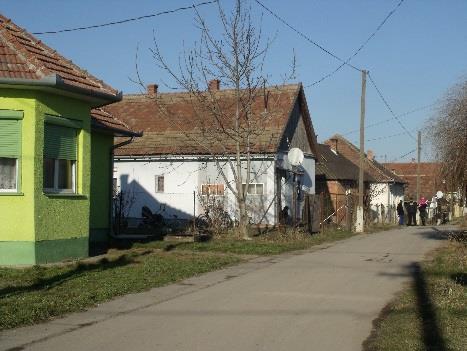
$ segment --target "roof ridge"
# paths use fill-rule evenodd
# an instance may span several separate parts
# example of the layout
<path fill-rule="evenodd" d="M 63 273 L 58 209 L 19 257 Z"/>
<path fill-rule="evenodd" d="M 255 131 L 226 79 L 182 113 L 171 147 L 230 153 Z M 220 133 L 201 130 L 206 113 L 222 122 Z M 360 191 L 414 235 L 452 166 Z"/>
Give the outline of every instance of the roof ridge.
<path fill-rule="evenodd" d="M 123 94 L 123 98 L 139 98 L 150 97 L 151 95 L 145 92 L 141 92 L 143 93 L 135 93 Z M 181 95 L 186 95 L 191 93 L 188 91 L 178 91 L 176 92 L 159 92 L 158 91 L 157 96 L 167 96 L 174 95 L 172 96 Z M 283 87 L 298 88 L 301 84 L 301 82 L 297 82 L 299 83 L 294 83 L 278 85 L 271 85 L 266 87 L 267 89 L 270 88 L 285 88 Z M 229 88 L 227 89 L 219 89 L 218 93 L 227 93 L 234 92 L 237 90 L 234 88 Z M 242 90 L 246 90 L 249 88 L 245 88 L 243 89 L 239 89 Z M 205 91 L 199 91 L 202 92 L 207 92 L 207 90 L 203 90 Z M 258 88 L 261 89 L 263 88 Z"/>
<path fill-rule="evenodd" d="M 396 179 L 392 176 L 392 172 L 391 171 L 391 176 L 378 167 L 376 164 L 380 165 L 382 168 L 386 170 L 386 169 L 382 164 L 375 160 L 369 160 L 367 156 L 367 153 L 363 152 L 365 162 L 369 165 L 384 177 L 389 179 L 390 180 L 394 181 Z M 359 153 L 360 153 L 360 149 L 340 134 L 336 133 L 330 138 L 328 139 L 334 139 L 336 138 L 344 142 L 349 146 Z M 389 170 L 386 171 L 390 172 Z"/>

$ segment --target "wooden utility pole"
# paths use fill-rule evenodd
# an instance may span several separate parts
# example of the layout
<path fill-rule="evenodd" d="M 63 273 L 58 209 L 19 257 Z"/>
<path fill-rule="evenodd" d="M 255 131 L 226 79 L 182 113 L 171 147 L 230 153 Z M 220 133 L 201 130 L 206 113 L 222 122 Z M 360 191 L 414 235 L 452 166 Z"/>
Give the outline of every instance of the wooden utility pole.
<path fill-rule="evenodd" d="M 420 198 L 420 168 L 421 148 L 421 133 L 422 132 L 418 131 L 417 140 L 417 169 L 416 188 L 416 200 L 417 202 Z"/>
<path fill-rule="evenodd" d="M 365 112 L 365 106 L 366 84 L 366 78 L 368 71 L 362 69 L 362 80 L 361 103 L 360 126 L 360 149 L 359 172 L 359 182 L 357 214 L 356 227 L 356 232 L 363 232 L 364 230 L 364 171 L 364 134 Z"/>

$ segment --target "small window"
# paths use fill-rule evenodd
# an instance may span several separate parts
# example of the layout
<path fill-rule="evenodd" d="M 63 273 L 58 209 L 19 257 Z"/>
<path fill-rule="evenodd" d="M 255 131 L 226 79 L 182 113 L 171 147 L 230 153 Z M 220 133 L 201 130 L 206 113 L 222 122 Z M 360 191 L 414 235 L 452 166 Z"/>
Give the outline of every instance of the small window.
<path fill-rule="evenodd" d="M 16 158 L 8 158 L 0 157 L 0 192 L 13 192 L 17 191 L 17 164 L 18 162 Z"/>
<path fill-rule="evenodd" d="M 0 192 L 7 192 L 14 193 L 19 191 L 21 146 L 21 121 L 23 114 L 19 111 L 0 110 Z"/>
<path fill-rule="evenodd" d="M 156 175 L 155 178 L 155 191 L 158 192 L 164 192 L 164 175 Z"/>
<path fill-rule="evenodd" d="M 45 124 L 44 141 L 43 179 L 43 184 L 44 192 L 49 193 L 76 193 L 76 180 L 77 146 L 77 129 L 50 124 Z"/>
<path fill-rule="evenodd" d="M 248 185 L 248 189 L 247 194 L 250 195 L 263 195 L 264 191 L 264 184 L 262 183 L 251 183 Z M 243 186 L 243 190 L 245 189 L 246 185 L 244 182 Z"/>
<path fill-rule="evenodd" d="M 203 184 L 201 187 L 201 191 L 202 195 L 204 195 L 223 196 L 225 192 L 225 185 L 223 184 Z"/>
<path fill-rule="evenodd" d="M 55 159 L 45 158 L 44 161 L 44 191 L 51 193 L 75 193 L 75 183 L 76 165 L 76 161 L 60 159 Z"/>

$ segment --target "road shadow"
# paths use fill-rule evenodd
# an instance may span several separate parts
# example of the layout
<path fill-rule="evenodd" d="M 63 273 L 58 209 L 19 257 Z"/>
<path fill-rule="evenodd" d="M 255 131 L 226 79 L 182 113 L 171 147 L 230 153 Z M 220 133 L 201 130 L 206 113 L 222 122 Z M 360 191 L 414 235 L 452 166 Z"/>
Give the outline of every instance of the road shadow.
<path fill-rule="evenodd" d="M 418 311 L 422 321 L 422 336 L 425 347 L 427 351 L 443 351 L 447 350 L 445 343 L 430 296 L 427 290 L 426 280 L 423 272 L 419 264 L 420 263 L 412 263 L 410 267 L 413 280 L 413 287 L 416 295 Z"/>
<path fill-rule="evenodd" d="M 417 312 L 420 318 L 421 336 L 424 346 L 424 350 L 429 351 L 448 351 L 433 304 L 428 291 L 425 275 L 422 270 L 419 263 L 415 262 L 407 266 L 407 273 L 390 274 L 384 273 L 384 275 L 395 276 L 410 276 L 412 279 L 412 287 L 416 297 L 416 306 Z M 383 309 L 375 320 L 373 320 L 373 328 L 371 334 L 362 344 L 362 350 L 367 351 L 378 351 L 375 341 L 379 338 L 379 334 L 383 323 L 393 311 L 392 303 L 388 303 Z M 465 284 L 465 274 L 462 273 L 451 276 L 451 278 L 460 284 Z"/>
<path fill-rule="evenodd" d="M 134 259 L 125 255 L 123 255 L 113 261 L 106 258 L 103 258 L 97 262 L 87 263 L 80 262 L 72 269 L 63 273 L 44 278 L 39 276 L 31 284 L 22 286 L 10 286 L 0 289 L 0 298 L 4 298 L 10 295 L 25 293 L 38 290 L 49 290 L 77 277 L 81 276 L 83 273 L 91 271 L 101 271 L 123 266 L 133 263 Z M 43 272 L 41 267 L 35 267 L 31 273 L 34 274 L 34 270 L 38 276 Z"/>

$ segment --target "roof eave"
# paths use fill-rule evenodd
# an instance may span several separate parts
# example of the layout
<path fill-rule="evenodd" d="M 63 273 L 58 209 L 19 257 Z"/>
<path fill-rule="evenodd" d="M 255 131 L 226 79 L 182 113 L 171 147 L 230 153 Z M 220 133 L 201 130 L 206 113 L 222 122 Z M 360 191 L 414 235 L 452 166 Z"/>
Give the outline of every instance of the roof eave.
<path fill-rule="evenodd" d="M 40 79 L 7 78 L 0 78 L 0 86 L 14 87 L 22 89 L 47 90 L 52 89 L 57 93 L 66 92 L 72 95 L 76 95 L 83 99 L 90 101 L 93 103 L 92 107 L 98 107 L 117 102 L 122 100 L 122 92 L 118 92 L 114 94 L 107 93 L 73 85 L 67 83 L 57 74 L 52 74 Z"/>
<path fill-rule="evenodd" d="M 98 122 L 92 119 L 91 125 L 91 129 L 98 132 L 109 133 L 116 137 L 141 137 L 143 136 L 143 132 L 135 132 L 122 129 L 118 128 L 111 127 L 101 124 Z"/>

